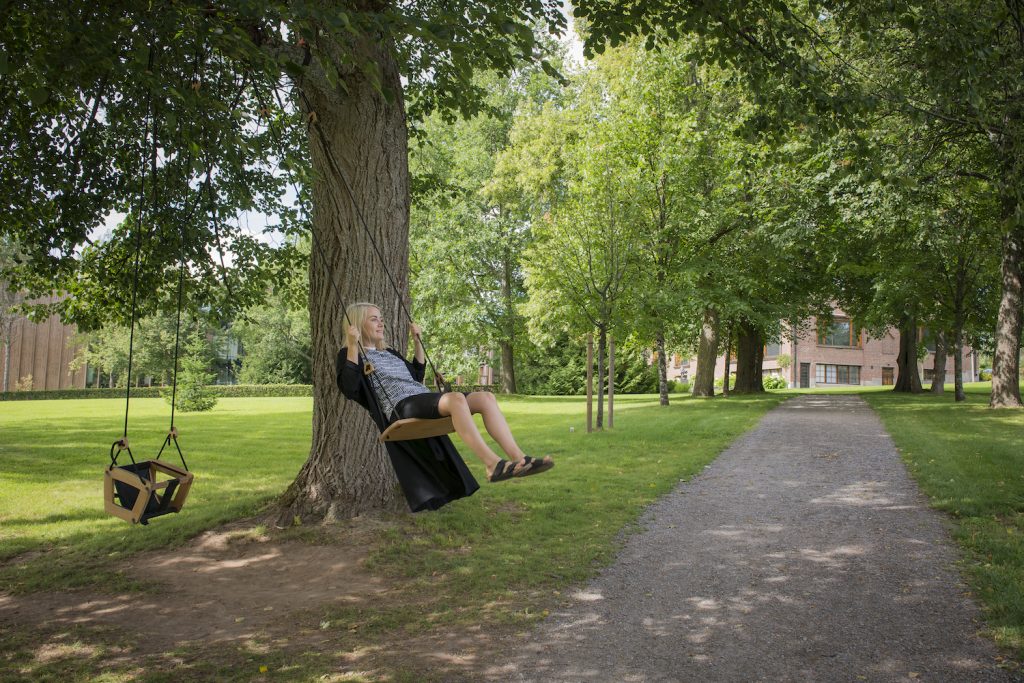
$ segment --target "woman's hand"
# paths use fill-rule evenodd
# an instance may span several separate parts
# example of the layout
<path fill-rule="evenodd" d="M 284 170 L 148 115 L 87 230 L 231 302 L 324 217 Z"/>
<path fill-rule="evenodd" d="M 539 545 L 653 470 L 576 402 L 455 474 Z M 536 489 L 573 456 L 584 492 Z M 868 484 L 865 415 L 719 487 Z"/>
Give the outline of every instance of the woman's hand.
<path fill-rule="evenodd" d="M 347 345 L 349 348 L 353 348 L 357 346 L 361 340 L 361 335 L 358 329 L 354 326 L 349 326 L 347 333 Z"/>
<path fill-rule="evenodd" d="M 409 332 L 411 336 L 418 341 L 420 339 L 422 328 L 418 325 L 410 321 Z"/>

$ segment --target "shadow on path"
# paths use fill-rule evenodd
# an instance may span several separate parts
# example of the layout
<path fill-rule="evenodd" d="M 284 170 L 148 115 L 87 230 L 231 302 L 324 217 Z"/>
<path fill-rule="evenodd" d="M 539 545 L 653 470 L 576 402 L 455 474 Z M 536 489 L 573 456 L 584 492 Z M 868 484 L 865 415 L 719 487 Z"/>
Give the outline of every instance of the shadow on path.
<path fill-rule="evenodd" d="M 859 397 L 806 395 L 792 399 L 768 414 L 758 427 L 733 444 L 704 473 L 655 504 L 645 516 L 645 530 L 628 541 L 618 561 L 531 634 L 527 645 L 481 672 L 487 679 L 507 681 L 1005 681 L 1020 680 L 1019 673 L 999 668 L 995 646 L 977 635 L 981 616 L 955 569 L 957 558 L 941 515 L 930 508 L 909 477 L 879 419 Z"/>

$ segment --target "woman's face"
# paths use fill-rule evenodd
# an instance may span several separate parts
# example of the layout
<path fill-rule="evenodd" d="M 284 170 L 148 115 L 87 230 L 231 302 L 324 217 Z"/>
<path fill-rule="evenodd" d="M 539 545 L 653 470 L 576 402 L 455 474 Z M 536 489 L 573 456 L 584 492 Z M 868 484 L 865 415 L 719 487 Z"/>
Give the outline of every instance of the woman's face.
<path fill-rule="evenodd" d="M 375 308 L 370 308 L 364 321 L 363 328 L 361 332 L 364 343 L 375 346 L 383 340 L 384 336 L 384 323 L 379 309 Z"/>

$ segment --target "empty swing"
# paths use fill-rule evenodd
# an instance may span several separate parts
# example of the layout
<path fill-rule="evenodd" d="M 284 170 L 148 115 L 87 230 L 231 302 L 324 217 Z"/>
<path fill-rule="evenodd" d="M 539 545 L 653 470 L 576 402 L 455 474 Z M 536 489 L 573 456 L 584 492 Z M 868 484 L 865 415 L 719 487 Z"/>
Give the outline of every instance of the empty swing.
<path fill-rule="evenodd" d="M 179 512 L 184 505 L 195 476 L 189 471 L 178 441 L 178 431 L 174 424 L 182 300 L 185 261 L 184 254 L 184 236 L 180 235 L 181 249 L 179 268 L 178 291 L 170 429 L 155 459 L 136 462 L 128 441 L 128 424 L 135 321 L 141 245 L 141 231 L 145 193 L 145 172 L 140 182 L 140 198 L 136 231 L 136 247 L 131 309 L 131 325 L 127 377 L 125 418 L 123 435 L 110 446 L 110 464 L 104 472 L 104 506 L 107 513 L 132 523 L 146 525 L 150 519 L 167 514 Z M 181 468 L 160 459 L 165 449 L 173 443 L 181 460 Z M 152 150 L 152 173 L 154 186 L 156 181 L 155 120 Z M 126 452 L 132 464 L 118 464 L 118 457 Z"/>

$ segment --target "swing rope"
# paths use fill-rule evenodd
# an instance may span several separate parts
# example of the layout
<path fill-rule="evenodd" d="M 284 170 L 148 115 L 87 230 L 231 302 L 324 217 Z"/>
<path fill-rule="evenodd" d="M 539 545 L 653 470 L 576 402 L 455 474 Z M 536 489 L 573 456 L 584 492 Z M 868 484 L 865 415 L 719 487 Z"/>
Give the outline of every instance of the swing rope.
<path fill-rule="evenodd" d="M 312 115 L 308 117 L 307 132 L 309 126 L 316 126 L 318 139 L 328 159 L 332 171 L 343 183 L 364 230 L 381 260 L 389 280 L 398 295 L 399 304 L 411 323 L 411 315 L 402 301 L 401 292 L 387 267 L 380 249 L 370 230 L 366 221 L 354 198 L 354 194 L 345 176 L 340 170 L 317 122 L 316 117 L 304 93 L 297 88 Z M 315 232 L 311 231 L 311 250 L 317 254 L 321 261 L 327 277 L 343 309 L 347 310 L 345 298 L 333 276 L 330 264 L 320 247 Z M 396 405 L 387 388 L 373 370 L 373 365 L 367 361 L 364 367 L 364 373 L 375 387 L 378 394 L 386 397 L 391 405 Z M 444 382 L 443 376 L 437 371 L 430 358 L 422 339 L 417 336 L 424 351 L 425 358 L 430 366 L 439 385 Z M 283 148 L 281 141 L 281 131 L 277 129 L 268 120 L 268 127 L 274 134 L 279 146 Z M 360 337 L 357 342 L 359 356 L 364 359 L 369 359 Z M 275 89 L 274 94 L 280 110 L 284 112 L 284 105 Z M 264 109 L 269 112 L 269 108 L 256 95 Z M 342 209 L 331 196 L 339 214 Z M 298 196 L 298 189 L 293 185 Z M 443 390 L 450 390 L 446 385 Z"/>
<path fill-rule="evenodd" d="M 133 360 L 134 335 L 137 317 L 137 295 L 139 284 L 142 239 L 144 216 L 148 217 L 150 224 L 148 244 L 155 229 L 155 217 L 159 200 L 157 177 L 158 146 L 157 142 L 158 124 L 154 99 L 151 92 L 147 113 L 148 122 L 144 128 L 149 134 L 144 134 L 142 150 L 142 171 L 140 175 L 139 207 L 137 211 L 134 270 L 131 303 L 131 325 L 129 342 L 125 414 L 123 437 L 111 445 L 111 466 L 117 466 L 117 457 L 122 450 L 126 450 L 133 465 L 137 465 L 127 440 Z M 184 221 L 179 232 L 179 265 L 173 378 L 172 383 L 172 404 L 168 435 L 156 456 L 158 460 L 167 446 L 173 441 L 186 471 L 188 467 L 177 440 L 177 431 L 174 425 L 178 368 L 179 364 L 179 349 L 185 263 Z M 146 166 L 148 160 L 151 183 L 152 204 L 146 213 Z M 148 70 L 154 71 L 155 55 L 152 43 L 149 47 Z"/>
<path fill-rule="evenodd" d="M 131 304 L 131 317 L 126 392 L 125 418 L 122 438 L 113 445 L 119 445 L 126 450 L 128 446 L 128 430 L 131 383 L 133 360 L 133 349 L 136 313 L 137 294 L 139 279 L 143 216 L 144 215 L 146 183 L 146 164 L 149 153 L 147 147 L 149 143 L 148 136 L 144 133 L 142 151 L 139 199 L 135 229 L 136 233 L 136 243 Z M 153 124 L 152 150 L 155 155 L 156 129 L 153 98 L 151 92 L 147 114 L 148 121 L 145 129 L 149 129 L 149 122 Z M 148 62 L 148 70 L 152 72 L 155 58 L 152 42 L 149 47 Z M 135 464 L 131 451 L 128 448 L 129 456 Z M 112 460 L 116 461 L 116 457 L 112 455 Z"/>
<path fill-rule="evenodd" d="M 308 112 L 310 124 L 315 130 L 321 148 L 327 160 L 332 173 L 339 179 L 344 187 L 364 231 L 369 239 L 394 290 L 400 307 L 411 324 L 412 317 L 403 300 L 402 292 L 388 267 L 382 251 L 367 222 L 355 197 L 351 186 L 347 178 L 341 169 L 320 125 L 314 108 L 302 88 L 297 88 L 299 94 L 303 101 Z M 433 373 L 443 393 L 451 390 L 444 378 L 436 369 L 422 340 L 417 336 L 424 351 L 425 358 Z"/>

